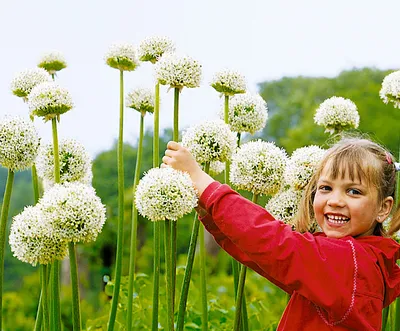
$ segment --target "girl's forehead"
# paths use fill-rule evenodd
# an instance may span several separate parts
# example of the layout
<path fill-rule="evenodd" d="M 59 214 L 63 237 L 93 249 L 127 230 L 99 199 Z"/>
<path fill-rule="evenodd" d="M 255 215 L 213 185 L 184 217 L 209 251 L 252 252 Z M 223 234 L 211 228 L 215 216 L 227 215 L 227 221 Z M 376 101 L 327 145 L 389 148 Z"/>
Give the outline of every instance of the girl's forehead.
<path fill-rule="evenodd" d="M 329 159 L 325 164 L 322 169 L 319 177 L 324 178 L 330 180 L 340 179 L 368 186 L 371 182 L 370 173 L 369 169 L 364 169 L 363 165 L 358 162 L 352 162 L 349 160 L 341 160 Z"/>

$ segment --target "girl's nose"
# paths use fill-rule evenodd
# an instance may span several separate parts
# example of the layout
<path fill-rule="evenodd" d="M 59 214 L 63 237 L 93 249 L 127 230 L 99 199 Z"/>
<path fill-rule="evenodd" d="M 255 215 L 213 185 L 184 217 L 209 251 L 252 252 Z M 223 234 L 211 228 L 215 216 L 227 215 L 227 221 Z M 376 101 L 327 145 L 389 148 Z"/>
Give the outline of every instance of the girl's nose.
<path fill-rule="evenodd" d="M 332 193 L 329 197 L 327 201 L 327 204 L 332 207 L 343 207 L 345 206 L 345 202 L 343 198 L 340 194 L 341 193 L 336 193 L 332 192 Z"/>

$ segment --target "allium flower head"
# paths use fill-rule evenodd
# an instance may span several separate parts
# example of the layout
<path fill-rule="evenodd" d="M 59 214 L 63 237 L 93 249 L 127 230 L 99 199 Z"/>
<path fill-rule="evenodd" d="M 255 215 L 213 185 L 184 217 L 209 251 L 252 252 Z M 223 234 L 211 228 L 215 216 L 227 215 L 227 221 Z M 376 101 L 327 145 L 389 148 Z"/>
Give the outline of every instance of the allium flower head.
<path fill-rule="evenodd" d="M 264 128 L 268 117 L 268 113 L 267 105 L 263 98 L 258 94 L 244 93 L 246 94 L 237 95 L 232 98 L 229 103 L 229 111 L 228 115 L 229 119 L 229 124 L 232 131 L 241 133 L 242 132 L 248 132 L 252 134 Z M 220 113 L 221 120 L 224 115 L 222 110 Z"/>
<path fill-rule="evenodd" d="M 265 207 L 276 219 L 281 220 L 287 224 L 294 226 L 293 220 L 298 210 L 303 191 L 297 190 L 288 189 L 280 192 L 272 197 L 268 202 Z"/>
<path fill-rule="evenodd" d="M 207 162 L 218 161 L 224 162 L 230 159 L 232 154 L 236 148 L 236 136 L 229 128 L 229 126 L 220 120 L 216 120 L 212 121 L 206 121 L 189 128 L 182 133 L 182 145 L 186 147 L 191 153 L 199 164 Z"/>
<path fill-rule="evenodd" d="M 64 88 L 53 82 L 46 82 L 35 86 L 32 90 L 28 97 L 28 105 L 32 116 L 36 116 L 43 117 L 45 121 L 49 120 L 62 114 L 72 109 L 73 105 L 71 97 L 67 89 Z"/>
<path fill-rule="evenodd" d="M 47 82 L 51 82 L 51 77 L 48 72 L 44 69 L 40 68 L 34 68 L 32 69 L 27 69 L 20 72 L 15 76 L 11 82 L 11 89 L 13 94 L 19 97 L 26 98 L 35 86 L 41 83 Z"/>
<path fill-rule="evenodd" d="M 400 108 L 400 71 L 396 71 L 391 73 L 385 77 L 382 83 L 382 86 L 379 94 L 384 103 L 388 104 L 390 102 L 394 104 L 392 105 L 396 108 Z"/>
<path fill-rule="evenodd" d="M 19 214 L 14 216 L 10 231 L 9 242 L 11 250 L 16 258 L 24 262 L 32 264 L 34 267 L 37 263 L 44 264 L 50 264 L 57 260 L 62 260 L 67 254 L 67 243 L 61 239 L 49 224 L 47 220 L 38 206 L 28 206 Z"/>
<path fill-rule="evenodd" d="M 165 53 L 171 53 L 175 52 L 175 46 L 171 39 L 167 37 L 163 36 L 156 36 L 152 37 L 145 38 L 139 45 L 138 50 L 138 56 L 140 61 L 149 61 L 155 64 L 159 58 Z"/>
<path fill-rule="evenodd" d="M 151 168 L 139 182 L 135 192 L 135 204 L 140 214 L 152 221 L 173 220 L 177 220 L 186 214 L 191 212 L 193 208 L 197 205 L 197 195 L 189 175 L 186 173 L 168 167 L 166 168 Z"/>
<path fill-rule="evenodd" d="M 40 140 L 37 132 L 32 122 L 19 117 L 5 117 L 0 122 L 0 165 L 13 171 L 20 170 L 24 170 L 30 168 L 34 162 L 38 151 Z"/>
<path fill-rule="evenodd" d="M 233 95 L 241 93 L 245 93 L 246 89 L 246 82 L 244 76 L 239 73 L 239 72 L 231 70 L 222 70 L 224 71 L 217 72 L 212 79 L 211 84 L 210 84 L 216 91 L 226 95 Z"/>
<path fill-rule="evenodd" d="M 324 126 L 326 130 L 324 131 L 331 133 L 358 127 L 360 118 L 356 106 L 350 99 L 346 99 L 342 97 L 333 96 L 321 103 L 314 116 L 314 120 L 317 125 Z"/>
<path fill-rule="evenodd" d="M 307 185 L 317 168 L 326 151 L 317 146 L 312 145 L 310 146 L 304 147 L 296 149 L 292 154 L 285 169 L 284 176 L 285 183 L 286 183 L 296 190 L 301 190 Z"/>
<path fill-rule="evenodd" d="M 223 172 L 225 169 L 225 163 L 223 162 L 217 161 L 214 161 L 210 162 L 209 172 L 211 176 L 216 176 Z"/>
<path fill-rule="evenodd" d="M 237 188 L 249 191 L 255 194 L 276 194 L 280 189 L 283 177 L 283 173 L 288 159 L 287 155 L 285 151 L 277 147 L 274 143 L 258 140 L 243 144 L 232 157 L 230 176 L 230 180 Z"/>
<path fill-rule="evenodd" d="M 168 85 L 173 88 L 181 88 L 185 87 L 192 88 L 199 87 L 201 82 L 202 68 L 201 64 L 197 61 L 188 56 L 184 56 L 180 57 L 174 53 L 165 53 L 158 61 L 155 65 L 155 71 L 157 80 L 163 85 Z"/>
<path fill-rule="evenodd" d="M 46 218 L 50 220 L 51 225 L 61 238 L 69 242 L 90 242 L 95 240 L 101 231 L 106 219 L 106 211 L 104 206 L 92 187 L 78 182 L 70 182 L 72 183 L 55 184 L 51 189 L 47 190 L 39 201 L 39 205 Z"/>
<path fill-rule="evenodd" d="M 65 59 L 62 53 L 58 51 L 52 51 L 43 55 L 40 60 L 37 67 L 45 69 L 50 74 L 55 74 L 56 72 L 61 70 L 67 67 L 67 64 Z"/>
<path fill-rule="evenodd" d="M 126 98 L 126 106 L 130 108 L 132 108 L 142 113 L 148 112 L 153 113 L 154 111 L 155 98 L 154 93 L 152 89 L 142 88 L 137 88 L 128 93 L 127 97 Z"/>
<path fill-rule="evenodd" d="M 91 158 L 90 156 L 82 144 L 73 139 L 62 139 L 59 144 L 60 176 L 60 183 L 77 181 L 89 185 L 91 182 L 92 176 L 91 165 Z M 47 184 L 55 184 L 54 173 L 54 161 L 53 144 L 45 144 L 40 147 L 36 162 L 38 176 L 47 181 Z"/>
<path fill-rule="evenodd" d="M 118 43 L 112 45 L 106 53 L 104 57 L 106 64 L 113 68 L 118 69 L 122 71 L 134 71 L 138 67 L 140 63 L 137 57 L 136 50 L 134 46 L 130 44 L 126 43 Z"/>

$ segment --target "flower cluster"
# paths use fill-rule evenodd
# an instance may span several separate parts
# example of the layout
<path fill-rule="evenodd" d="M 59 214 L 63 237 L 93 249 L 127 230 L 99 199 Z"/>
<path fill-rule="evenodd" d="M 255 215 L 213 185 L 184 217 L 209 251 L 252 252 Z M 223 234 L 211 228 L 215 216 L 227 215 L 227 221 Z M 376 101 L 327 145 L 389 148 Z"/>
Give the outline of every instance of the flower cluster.
<path fill-rule="evenodd" d="M 388 104 L 390 102 L 394 104 L 392 105 L 396 108 L 400 108 L 400 71 L 395 71 L 385 77 L 382 83 L 382 86 L 379 94 L 384 103 Z"/>
<path fill-rule="evenodd" d="M 62 53 L 58 51 L 52 51 L 43 55 L 40 60 L 37 67 L 45 69 L 50 74 L 55 74 L 56 72 L 61 70 L 67 67 L 67 64 L 65 59 Z"/>
<path fill-rule="evenodd" d="M 122 71 L 134 71 L 138 67 L 140 63 L 137 57 L 136 51 L 134 46 L 130 44 L 126 43 L 120 43 L 116 44 L 113 44 L 106 53 L 104 57 L 106 64 L 113 68 L 118 69 Z"/>
<path fill-rule="evenodd" d="M 126 106 L 130 108 L 132 108 L 142 113 L 148 112 L 152 113 L 154 112 L 155 98 L 153 90 L 144 88 L 137 88 L 128 93 L 127 97 L 126 98 Z"/>
<path fill-rule="evenodd" d="M 292 154 L 285 169 L 284 176 L 285 184 L 287 184 L 291 187 L 296 190 L 303 190 L 310 180 L 326 151 L 317 146 L 312 145 L 296 149 Z"/>
<path fill-rule="evenodd" d="M 210 162 L 209 173 L 212 176 L 216 176 L 223 172 L 225 169 L 225 164 L 224 162 L 216 161 L 212 161 L 214 162 Z"/>
<path fill-rule="evenodd" d="M 50 264 L 57 260 L 62 260 L 67 254 L 67 242 L 61 239 L 57 232 L 48 226 L 48 221 L 39 206 L 38 204 L 34 207 L 30 206 L 24 208 L 22 212 L 14 217 L 11 226 L 9 238 L 10 249 L 15 257 L 23 262 L 29 263 L 34 266 L 38 263 L 43 264 Z"/>
<path fill-rule="evenodd" d="M 51 226 L 59 235 L 64 240 L 70 242 L 90 242 L 95 240 L 101 231 L 106 219 L 105 215 L 106 211 L 104 206 L 92 187 L 78 182 L 71 182 L 73 183 L 56 184 L 50 189 L 45 192 L 39 203 L 41 209 L 45 216 L 49 221 Z"/>
<path fill-rule="evenodd" d="M 165 53 L 171 53 L 175 52 L 175 46 L 173 42 L 169 38 L 162 36 L 156 36 L 152 37 L 145 38 L 139 45 L 138 50 L 138 56 L 140 61 L 149 61 L 155 64 L 159 58 Z"/>
<path fill-rule="evenodd" d="M 77 181 L 89 185 L 91 182 L 92 177 L 91 164 L 91 158 L 90 156 L 82 144 L 73 139 L 64 139 L 60 141 L 59 148 L 60 172 L 60 183 Z M 36 163 L 38 175 L 46 182 L 46 187 L 51 186 L 55 183 L 54 174 L 54 159 L 53 144 L 47 144 L 40 147 Z"/>
<path fill-rule="evenodd" d="M 288 189 L 280 192 L 272 197 L 268 202 L 265 207 L 276 219 L 281 220 L 287 224 L 294 226 L 293 220 L 298 210 L 303 191 Z"/>
<path fill-rule="evenodd" d="M 355 104 L 351 100 L 340 97 L 333 96 L 321 103 L 314 116 L 314 120 L 317 125 L 324 126 L 326 130 L 324 131 L 331 133 L 338 132 L 349 129 L 358 127 L 360 118 Z"/>
<path fill-rule="evenodd" d="M 248 132 L 252 134 L 264 128 L 268 117 L 267 109 L 267 105 L 263 98 L 258 94 L 245 93 L 245 94 L 238 95 L 232 98 L 229 104 L 229 111 L 228 115 L 229 119 L 229 124 L 233 132 Z M 224 115 L 223 111 L 219 112 L 222 119 Z"/>
<path fill-rule="evenodd" d="M 197 193 L 193 186 L 190 176 L 186 173 L 169 168 L 154 168 L 149 170 L 139 182 L 135 192 L 135 204 L 140 214 L 152 221 L 171 220 L 177 220 L 186 214 L 191 212 L 193 208 L 197 206 Z"/>
<path fill-rule="evenodd" d="M 200 86 L 202 71 L 202 67 L 200 63 L 192 58 L 187 56 L 179 57 L 174 53 L 165 53 L 158 61 L 155 65 L 155 71 L 157 80 L 163 85 L 168 85 L 173 88 L 178 88 L 180 89 L 184 87 L 193 88 Z"/>
<path fill-rule="evenodd" d="M 35 86 L 32 90 L 28 97 L 28 105 L 32 116 L 44 117 L 45 121 L 49 120 L 62 114 L 70 110 L 73 106 L 72 99 L 67 89 L 64 88 L 53 82 L 46 82 Z"/>
<path fill-rule="evenodd" d="M 222 70 L 224 71 L 217 72 L 212 79 L 211 84 L 210 84 L 216 91 L 226 95 L 232 95 L 246 92 L 246 82 L 244 76 L 239 73 L 235 71 L 229 70 Z"/>
<path fill-rule="evenodd" d="M 182 143 L 191 153 L 199 164 L 202 164 L 206 162 L 219 161 L 224 162 L 230 159 L 232 154 L 236 148 L 236 136 L 229 128 L 229 126 L 219 119 L 214 121 L 206 121 L 189 128 L 182 133 Z"/>
<path fill-rule="evenodd" d="M 32 122 L 19 117 L 6 117 L 0 121 L 0 165 L 13 171 L 18 170 L 24 170 L 31 167 L 35 160 L 38 151 L 40 140 L 37 132 Z"/>
<path fill-rule="evenodd" d="M 32 69 L 27 69 L 20 72 L 15 76 L 11 82 L 11 90 L 13 94 L 19 97 L 26 98 L 30 93 L 33 88 L 38 84 L 51 81 L 51 77 L 48 72 L 44 69 L 40 68 L 34 68 Z"/>
<path fill-rule="evenodd" d="M 273 142 L 256 141 L 252 141 L 242 145 L 232 157 L 230 176 L 230 180 L 237 188 L 249 191 L 255 194 L 276 194 L 279 190 L 281 186 L 284 171 L 288 158 L 285 151 L 277 147 Z"/>

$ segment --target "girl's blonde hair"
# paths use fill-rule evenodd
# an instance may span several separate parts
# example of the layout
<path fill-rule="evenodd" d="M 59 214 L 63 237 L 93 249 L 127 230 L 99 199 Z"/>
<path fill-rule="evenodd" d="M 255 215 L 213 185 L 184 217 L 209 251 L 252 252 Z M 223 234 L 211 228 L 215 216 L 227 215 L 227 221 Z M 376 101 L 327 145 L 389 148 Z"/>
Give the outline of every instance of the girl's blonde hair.
<path fill-rule="evenodd" d="M 396 171 L 394 163 L 395 159 L 387 150 L 378 144 L 367 139 L 359 138 L 345 137 L 328 149 L 317 170 L 312 177 L 304 192 L 302 200 L 300 204 L 299 211 L 295 219 L 296 229 L 301 232 L 306 232 L 310 225 L 315 219 L 313 207 L 313 202 L 316 191 L 316 185 L 322 171 L 328 162 L 330 167 L 330 178 L 335 179 L 339 176 L 344 176 L 348 174 L 351 180 L 357 179 L 371 187 L 376 187 L 378 192 L 378 201 L 381 202 L 387 197 L 393 197 L 395 200 L 396 184 Z M 381 223 L 377 223 L 374 234 L 381 236 L 391 235 L 400 228 L 400 205 L 397 200 L 397 207 L 392 209 L 396 211 L 392 215 L 389 229 L 386 233 Z"/>

